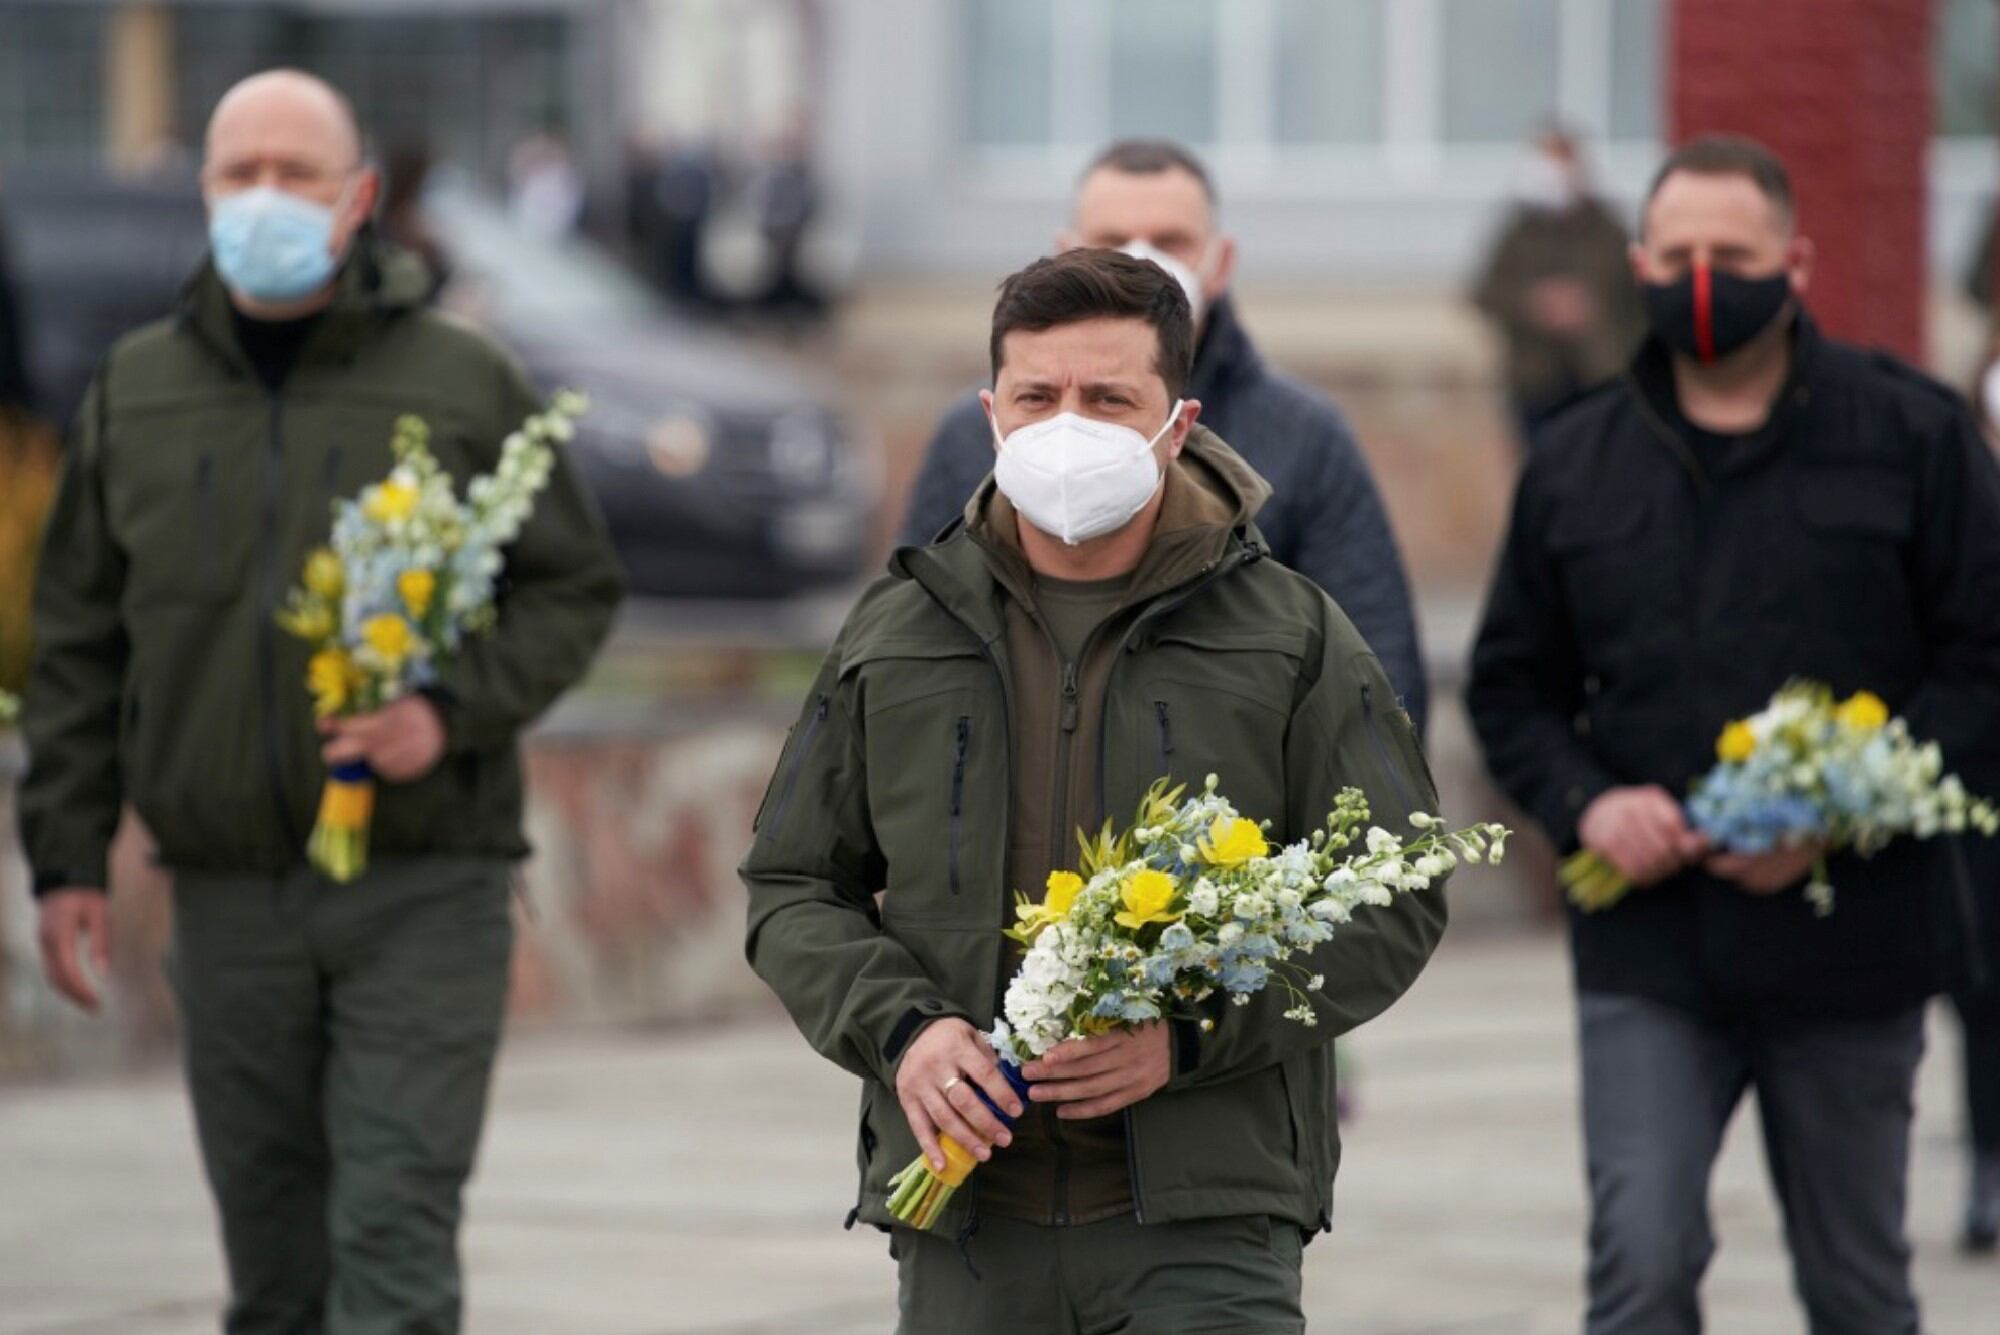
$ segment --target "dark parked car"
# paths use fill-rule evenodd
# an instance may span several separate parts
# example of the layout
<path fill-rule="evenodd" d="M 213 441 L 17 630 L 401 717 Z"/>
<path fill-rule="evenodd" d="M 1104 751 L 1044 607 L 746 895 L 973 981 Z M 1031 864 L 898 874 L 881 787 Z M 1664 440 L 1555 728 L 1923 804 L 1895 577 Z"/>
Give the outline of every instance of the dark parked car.
<path fill-rule="evenodd" d="M 644 285 L 583 242 L 550 242 L 517 228 L 498 206 L 464 183 L 445 179 L 425 196 L 428 219 L 453 268 L 443 304 L 483 324 L 521 357 L 540 384 L 582 388 L 593 404 L 571 449 L 600 501 L 635 593 L 682 598 L 786 596 L 853 579 L 868 557 L 872 514 L 881 492 L 881 468 L 874 450 L 853 435 L 799 367 L 678 319 Z M 99 177 L 9 175 L 5 196 L 16 275 L 26 305 L 31 366 L 45 405 L 64 416 L 73 411 L 101 354 L 120 333 L 165 313 L 205 247 L 202 206 L 192 181 L 116 182 Z"/>

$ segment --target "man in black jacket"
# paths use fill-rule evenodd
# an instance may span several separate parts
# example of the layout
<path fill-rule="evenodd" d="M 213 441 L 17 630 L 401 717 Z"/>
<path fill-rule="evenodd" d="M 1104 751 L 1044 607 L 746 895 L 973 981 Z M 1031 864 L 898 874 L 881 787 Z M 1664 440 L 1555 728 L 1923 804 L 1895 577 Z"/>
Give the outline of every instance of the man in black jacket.
<path fill-rule="evenodd" d="M 1214 191 L 1205 167 L 1183 147 L 1167 141 L 1126 140 L 1105 148 L 1080 179 L 1071 228 L 1058 237 L 1058 246 L 1120 249 L 1158 263 L 1180 282 L 1194 308 L 1198 340 L 1188 395 L 1203 404 L 1203 420 L 1269 482 L 1274 496 L 1255 519 L 1278 562 L 1309 577 L 1335 600 L 1377 655 L 1420 734 L 1426 713 L 1427 689 L 1408 585 L 1387 515 L 1364 457 L 1343 415 L 1324 395 L 1266 365 L 1238 322 L 1227 294 L 1235 263 L 1235 243 L 1217 227 Z M 923 546 L 958 518 L 994 463 L 990 427 L 976 392 L 968 391 L 940 421 L 913 489 L 900 538 L 902 545 Z"/>
<path fill-rule="evenodd" d="M 1475 651 L 1469 703 L 1493 775 L 1563 848 L 1593 848 L 1639 887 L 1608 911 L 1572 917 L 1591 1196 L 1590 1333 L 1699 1331 L 1698 1283 L 1713 1250 L 1705 1187 L 1728 1120 L 1747 1089 L 1756 1088 L 1772 1175 L 1813 1333 L 1917 1331 L 1903 1220 L 1913 1077 L 1922 1048 L 1922 1007 L 1966 953 L 1961 886 L 1946 845 L 1903 841 L 1869 861 L 1835 857 L 1836 911 L 1817 918 L 1801 892 L 1813 850 L 1744 857 L 1713 850 L 1688 824 L 1678 797 L 1713 761 L 1717 734 L 1794 676 L 1878 692 L 1975 785 L 1990 784 L 2000 720 L 2000 477 L 1957 398 L 1893 360 L 1824 339 L 1801 308 L 1814 252 L 1796 228 L 1787 174 L 1769 151 L 1745 139 L 1699 139 L 1676 152 L 1656 176 L 1634 257 L 1653 331 L 1627 375 L 1554 418 L 1529 459 Z"/>

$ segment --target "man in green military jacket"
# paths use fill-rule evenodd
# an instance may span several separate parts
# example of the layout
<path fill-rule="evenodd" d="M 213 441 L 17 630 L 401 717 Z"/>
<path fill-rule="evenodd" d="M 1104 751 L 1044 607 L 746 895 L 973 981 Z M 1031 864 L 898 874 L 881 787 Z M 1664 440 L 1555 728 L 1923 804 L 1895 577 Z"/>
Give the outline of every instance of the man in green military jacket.
<path fill-rule="evenodd" d="M 1337 1157 L 1331 1039 L 1386 1010 L 1418 976 L 1445 927 L 1441 889 L 1410 895 L 1345 927 L 1311 962 L 1328 980 L 1312 1028 L 1282 1018 L 1289 999 L 1266 992 L 1251 1004 L 1062 1046 L 1026 1068 L 1033 1108 L 1022 1109 L 983 1042 L 1012 964 L 1000 935 L 1016 888 L 1037 893 L 1051 871 L 1074 866 L 1076 830 L 1128 817 L 1156 776 L 1198 784 L 1212 771 L 1237 806 L 1289 841 L 1318 828 L 1344 785 L 1364 788 L 1379 823 L 1397 830 L 1436 801 L 1425 763 L 1375 656 L 1316 585 L 1270 560 L 1251 521 L 1267 488 L 1182 400 L 1194 337 L 1185 294 L 1158 266 L 1111 251 L 1079 250 L 1036 262 L 1003 284 L 992 327 L 993 389 L 983 396 L 998 445 L 997 467 L 956 526 L 929 548 L 904 550 L 847 619 L 783 753 L 742 871 L 749 889 L 748 956 L 819 1052 L 862 1078 L 858 1219 L 888 1227 L 888 1179 L 921 1149 L 938 1165 L 941 1132 L 983 1161 L 933 1233 L 893 1230 L 906 1333 L 1087 1329 L 1299 1331 L 1302 1241 L 1327 1225 Z M 975 1085 L 1019 1120 L 1011 1133 L 981 1103 Z"/>
<path fill-rule="evenodd" d="M 345 99 L 315 78 L 282 70 L 250 78 L 223 98 L 209 127 L 203 176 L 213 250 L 175 317 L 127 336 L 107 356 L 80 412 L 39 570 L 33 623 L 38 647 L 23 715 L 32 764 L 20 799 L 24 841 L 35 872 L 46 973 L 58 990 L 90 1010 L 99 1002 L 84 957 L 108 957 L 107 850 L 124 803 L 136 805 L 174 878 L 173 977 L 185 1027 L 188 1076 L 207 1173 L 219 1208 L 232 1292 L 224 1329 L 233 1333 L 454 1332 L 461 1302 L 455 1237 L 500 1030 L 510 953 L 509 863 L 524 854 L 516 735 L 582 673 L 608 627 L 622 584 L 600 520 L 572 470 L 560 465 L 506 559 L 495 632 L 469 642 L 437 689 L 318 732 L 304 681 L 307 649 L 276 628 L 278 601 L 328 534 L 331 502 L 388 473 L 396 417 L 423 415 L 439 460 L 456 478 L 487 470 L 537 398 L 512 361 L 483 338 L 424 308 L 429 279 L 417 262 L 378 246 L 364 226 L 378 190 Z M 368 873 L 335 886 L 306 867 L 305 841 L 329 764 L 364 759 L 381 781 Z"/>

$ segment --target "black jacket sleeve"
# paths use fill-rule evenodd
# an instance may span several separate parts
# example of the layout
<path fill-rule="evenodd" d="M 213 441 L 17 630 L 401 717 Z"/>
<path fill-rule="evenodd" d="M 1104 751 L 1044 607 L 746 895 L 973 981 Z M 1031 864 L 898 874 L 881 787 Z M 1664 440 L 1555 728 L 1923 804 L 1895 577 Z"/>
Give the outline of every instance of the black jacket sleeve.
<path fill-rule="evenodd" d="M 1500 788 L 1538 823 L 1561 850 L 1575 847 L 1577 822 L 1586 806 L 1615 782 L 1578 736 L 1576 722 L 1584 702 L 1584 676 L 1580 647 L 1546 539 L 1552 512 L 1538 455 L 1523 475 L 1475 644 L 1467 703 L 1490 772 Z"/>
<path fill-rule="evenodd" d="M 899 546 L 927 546 L 943 528 L 963 513 L 970 498 L 993 466 L 995 450 L 990 424 L 976 394 L 969 394 L 955 402 L 940 421 L 925 454 L 910 495 L 898 537 Z"/>

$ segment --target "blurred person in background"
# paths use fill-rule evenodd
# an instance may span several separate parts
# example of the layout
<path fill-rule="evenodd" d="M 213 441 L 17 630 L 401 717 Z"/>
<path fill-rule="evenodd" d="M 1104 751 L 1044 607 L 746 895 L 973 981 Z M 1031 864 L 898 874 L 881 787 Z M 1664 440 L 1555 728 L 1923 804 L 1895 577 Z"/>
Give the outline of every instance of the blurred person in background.
<path fill-rule="evenodd" d="M 509 208 L 516 221 L 541 238 L 554 240 L 573 235 L 582 221 L 586 200 L 585 184 L 565 138 L 551 128 L 529 137 L 514 148 L 508 163 Z"/>
<path fill-rule="evenodd" d="M 4 430 L 4 419 L 13 415 L 27 415 L 33 407 L 23 316 L 19 294 L 12 277 L 12 261 L 6 225 L 4 188 L 0 188 L 0 430 Z"/>
<path fill-rule="evenodd" d="M 1517 178 L 1514 201 L 1471 294 L 1473 302 L 1493 324 L 1504 346 L 1504 374 L 1509 402 L 1524 446 L 1542 418 L 1578 394 L 1620 373 L 1644 331 L 1644 311 L 1628 257 L 1629 237 L 1609 206 L 1593 193 L 1578 143 L 1562 129 L 1552 127 L 1536 141 Z"/>
<path fill-rule="evenodd" d="M 1177 281 L 1157 266 L 1107 249 L 1073 249 L 1032 264 L 1003 283 L 991 326 L 992 388 L 978 399 L 995 468 L 945 541 L 900 552 L 846 621 L 777 766 L 742 873 L 749 892 L 747 955 L 818 1051 L 865 1081 L 858 1220 L 891 1230 L 905 1335 L 1076 1331 L 1300 1332 L 1303 1239 L 1327 1228 L 1340 1140 L 1333 1115 L 1332 1039 L 1391 1006 L 1423 970 L 1446 925 L 1442 883 L 1357 918 L 1309 956 L 1328 986 L 1296 997 L 1272 987 L 1247 1003 L 1059 1045 L 1021 1070 L 1032 1086 L 1024 1109 L 982 1038 L 1016 962 L 997 934 L 1016 887 L 1036 893 L 1077 860 L 1076 832 L 1135 806 L 1165 767 L 1176 781 L 1218 772 L 1244 810 L 1269 814 L 1273 841 L 1297 840 L 1321 823 L 1342 784 L 1362 784 L 1375 817 L 1395 832 L 1437 800 L 1413 733 L 1399 712 L 1370 705 L 1390 689 L 1379 663 L 1323 591 L 1267 556 L 1250 519 L 1266 499 L 1266 483 L 1196 418 L 1191 307 Z M 983 1162 L 932 1232 L 893 1226 L 888 1182 L 920 1149 L 939 1167 L 942 1132 Z M 1018 1119 L 1010 1135 L 985 1107 L 977 1088 Z M 1281 1016 L 1295 1001 L 1313 1006 L 1312 1028 Z"/>
<path fill-rule="evenodd" d="M 1204 422 L 1229 442 L 1271 486 L 1271 499 L 1255 517 L 1275 559 L 1313 580 L 1338 603 L 1380 659 L 1404 708 L 1423 733 L 1428 695 L 1409 587 L 1391 527 L 1369 467 L 1344 416 L 1324 395 L 1266 364 L 1238 322 L 1229 290 L 1236 264 L 1236 242 L 1220 230 L 1214 186 L 1204 165 L 1185 148 L 1167 141 L 1127 139 L 1100 152 L 1077 184 L 1070 227 L 1057 237 L 1058 249 L 1086 246 L 1120 249 L 1159 264 L 1182 284 L 1193 307 L 1198 340 L 1189 396 L 1203 402 Z M 911 494 L 899 541 L 906 545 L 926 545 L 966 512 L 967 503 L 993 465 L 989 426 L 976 394 L 969 393 L 946 412 L 929 445 Z"/>
<path fill-rule="evenodd" d="M 804 245 L 821 207 L 821 191 L 811 157 L 809 129 L 801 123 L 776 140 L 768 159 L 755 168 L 748 186 L 765 252 L 769 281 L 760 303 L 773 314 L 808 319 L 824 314 L 829 302 L 803 271 Z"/>
<path fill-rule="evenodd" d="M 107 856 L 125 802 L 137 808 L 174 878 L 172 963 L 199 1144 L 219 1213 L 231 1293 L 223 1328 L 232 1334 L 454 1332 L 462 1297 L 456 1238 L 502 1022 L 511 948 L 510 863 L 524 855 L 517 734 L 583 671 L 610 622 L 621 583 L 600 519 L 569 465 L 561 463 L 506 558 L 494 632 L 468 642 L 434 691 L 319 724 L 306 685 L 308 646 L 276 629 L 277 600 L 328 536 L 330 503 L 388 474 L 395 419 L 421 412 L 443 466 L 460 476 L 494 467 L 504 439 L 539 402 L 513 361 L 479 335 L 427 309 L 428 274 L 365 227 L 379 190 L 347 100 L 312 75 L 274 70 L 237 84 L 212 114 L 202 175 L 212 249 L 174 316 L 123 338 L 105 358 L 79 412 L 36 584 L 34 662 L 22 717 L 32 763 L 19 796 L 23 843 L 34 872 L 45 973 L 60 994 L 93 1011 L 110 953 Z M 306 838 L 329 766 L 361 760 L 380 778 L 367 873 L 337 886 L 307 867 Z"/>
<path fill-rule="evenodd" d="M 660 161 L 649 191 L 657 218 L 656 267 L 670 296 L 689 308 L 704 308 L 712 302 L 703 268 L 705 234 L 717 208 L 722 183 L 719 157 L 711 147 L 690 140 L 673 145 Z"/>
<path fill-rule="evenodd" d="M 391 246 L 419 258 L 425 265 L 430 277 L 429 296 L 433 299 L 450 283 L 453 267 L 449 254 L 431 226 L 424 207 L 424 195 L 434 163 L 430 150 L 422 144 L 403 144 L 386 153 L 383 168 L 383 196 L 378 225 L 382 239 Z"/>
<path fill-rule="evenodd" d="M 1920 1328 L 1904 1225 L 1913 1095 L 1927 1001 L 1971 969 L 1961 867 L 1947 842 L 1900 841 L 1870 859 L 1831 858 L 1838 906 L 1821 918 L 1801 890 L 1820 851 L 1789 848 L 1759 856 L 1719 853 L 1690 827 L 1678 796 L 1712 765 L 1722 725 L 1762 708 L 1776 689 L 1797 676 L 1879 694 L 1977 790 L 1992 791 L 2000 755 L 2000 474 L 1958 396 L 1893 359 L 1824 338 L 1802 305 L 1814 267 L 1783 164 L 1753 140 L 1710 136 L 1676 150 L 1654 178 L 1633 258 L 1652 327 L 1629 372 L 1546 422 L 1531 450 L 1475 647 L 1468 704 L 1494 778 L 1564 851 L 1591 848 L 1639 888 L 1598 913 L 1571 913 L 1591 1215 L 1588 1332 L 1599 1335 L 1700 1331 L 1699 1284 L 1714 1249 L 1707 1204 L 1709 1175 L 1735 1108 L 1755 1089 L 1773 1185 L 1784 1211 L 1795 1277 L 1813 1335 L 1914 1333 Z"/>

